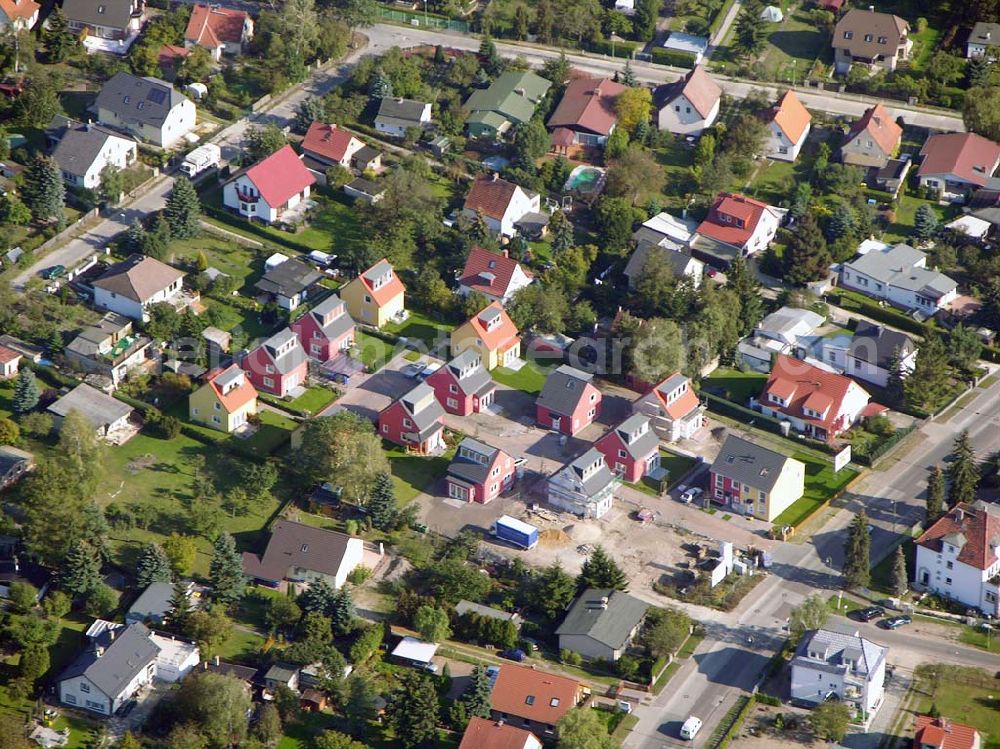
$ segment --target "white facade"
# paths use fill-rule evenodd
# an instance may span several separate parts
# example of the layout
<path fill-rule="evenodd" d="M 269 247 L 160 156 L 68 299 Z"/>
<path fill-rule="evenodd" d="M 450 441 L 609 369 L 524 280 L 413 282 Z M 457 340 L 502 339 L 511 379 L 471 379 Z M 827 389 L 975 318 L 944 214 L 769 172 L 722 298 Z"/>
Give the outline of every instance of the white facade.
<path fill-rule="evenodd" d="M 141 302 L 132 299 L 96 286 L 94 288 L 94 305 L 101 309 L 106 309 L 136 320 L 146 320 L 146 310 L 149 306 L 163 302 L 170 303 L 182 293 L 183 278 L 179 278 L 167 287 L 157 292 L 147 299 Z"/>
<path fill-rule="evenodd" d="M 776 122 L 772 121 L 768 126 L 768 137 L 765 143 L 765 151 L 768 157 L 773 159 L 794 162 L 797 158 L 806 140 L 811 129 L 811 123 L 807 125 L 797 142 L 792 142 L 782 129 Z"/>
<path fill-rule="evenodd" d="M 823 339 L 821 355 L 822 363 L 836 370 L 837 372 L 869 382 L 880 387 L 887 387 L 890 374 L 889 370 L 874 362 L 870 362 L 851 354 L 849 350 L 851 338 L 846 336 L 837 336 L 829 339 Z M 903 372 L 907 374 L 913 371 L 917 351 L 915 350 L 904 357 L 900 361 Z"/>
<path fill-rule="evenodd" d="M 360 538 L 352 537 L 346 543 L 346 547 L 342 561 L 335 575 L 330 575 L 319 572 L 298 567 L 290 567 L 286 575 L 286 579 L 293 582 L 301 582 L 310 583 L 317 580 L 323 579 L 335 589 L 339 589 L 346 583 L 348 575 L 362 563 L 364 554 L 364 541 Z"/>
<path fill-rule="evenodd" d="M 842 425 L 841 431 L 845 431 L 859 421 L 861 412 L 869 402 L 870 396 L 865 390 L 852 381 L 847 388 L 845 395 L 839 404 L 839 408 L 831 418 L 827 419 L 827 414 L 809 414 L 811 418 L 821 419 L 835 425 L 840 418 Z M 758 402 L 761 413 L 785 421 L 789 421 L 795 430 L 804 433 L 813 434 L 814 430 L 812 423 L 774 408 L 765 399 Z M 774 405 L 786 405 L 773 394 L 769 394 L 769 398 L 773 399 Z M 831 408 L 838 405 L 835 400 Z M 821 434 L 816 436 L 821 439 Z"/>
<path fill-rule="evenodd" d="M 64 680 L 59 683 L 59 698 L 63 704 L 110 716 L 133 696 L 141 688 L 151 683 L 156 675 L 156 663 L 154 659 L 142 670 L 119 692 L 113 695 L 104 694 L 90 679 L 83 675 Z"/>
<path fill-rule="evenodd" d="M 550 477 L 547 483 L 547 498 L 549 503 L 558 508 L 583 518 L 602 518 L 611 508 L 615 489 L 620 481 L 612 475 L 607 467 L 603 454 L 593 448 L 585 454 Z"/>
<path fill-rule="evenodd" d="M 302 201 L 309 198 L 310 192 L 310 186 L 306 186 L 303 191 L 290 197 L 284 205 L 272 206 L 265 200 L 259 189 L 245 173 L 225 184 L 223 191 L 223 202 L 226 207 L 235 210 L 241 215 L 251 219 L 255 218 L 269 223 L 279 220 L 284 211 L 292 209 Z"/>
<path fill-rule="evenodd" d="M 513 272 L 506 288 L 501 294 L 493 294 L 486 292 L 480 288 L 474 290 L 484 294 L 491 302 L 495 301 L 500 303 L 505 306 L 517 291 L 531 284 L 534 280 L 525 273 L 519 262 Z M 471 293 L 473 289 L 461 283 L 458 287 L 458 293 L 464 297 Z"/>
<path fill-rule="evenodd" d="M 150 639 L 160 647 L 160 651 L 156 659 L 156 667 L 155 676 L 157 680 L 173 683 L 181 680 L 200 663 L 200 656 L 198 647 L 192 643 L 167 636 L 152 634 Z"/>
<path fill-rule="evenodd" d="M 420 127 L 431 122 L 431 115 L 432 107 L 431 103 L 426 103 L 419 117 L 419 122 L 402 121 L 389 117 L 377 116 L 374 122 L 376 130 L 381 133 L 391 136 L 401 138 L 405 137 L 407 129 L 413 127 Z"/>
<path fill-rule="evenodd" d="M 519 186 L 516 186 L 502 216 L 499 220 L 491 216 L 483 216 L 492 233 L 510 238 L 516 235 L 517 231 L 514 225 L 527 214 L 541 212 L 540 194 L 534 193 L 529 193 Z M 463 214 L 471 218 L 476 217 L 476 211 L 468 209 L 463 209 Z"/>
<path fill-rule="evenodd" d="M 108 136 L 103 146 L 83 175 L 78 175 L 63 171 L 62 175 L 65 182 L 69 184 L 93 190 L 100 188 L 101 173 L 105 166 L 111 165 L 123 170 L 135 161 L 137 154 L 137 144 L 132 140 L 115 136 Z"/>
<path fill-rule="evenodd" d="M 879 300 L 887 301 L 906 310 L 917 310 L 929 316 L 948 305 L 958 297 L 957 282 L 943 274 L 926 269 L 926 255 L 905 245 L 883 246 L 884 250 L 876 248 L 858 258 L 843 265 L 840 276 L 840 285 Z M 887 260 L 880 263 L 875 253 L 882 255 Z"/>
<path fill-rule="evenodd" d="M 159 125 L 143 122 L 125 120 L 112 110 L 103 108 L 98 108 L 98 119 L 103 124 L 121 129 L 157 146 L 164 148 L 170 148 L 176 145 L 189 133 L 194 130 L 196 123 L 196 105 L 190 100 L 183 96 L 180 101 L 172 107 L 163 122 Z"/>
<path fill-rule="evenodd" d="M 703 117 L 692 103 L 683 93 L 673 100 L 666 103 L 659 111 L 657 117 L 658 128 L 678 135 L 699 135 L 706 129 L 713 125 L 718 116 L 721 100 L 717 100 L 707 115 Z"/>
<path fill-rule="evenodd" d="M 868 715 L 874 714 L 881 705 L 884 695 L 885 668 L 888 648 L 877 645 L 856 635 L 852 636 L 821 630 L 808 634 L 791 663 L 791 698 L 819 704 L 834 696 Z"/>
<path fill-rule="evenodd" d="M 936 552 L 920 544 L 916 544 L 915 582 L 918 587 L 977 609 L 992 617 L 1000 615 L 998 600 L 1000 593 L 999 581 L 995 579 L 1000 571 L 1000 559 L 997 555 L 998 546 L 993 546 L 989 559 L 989 565 L 983 569 L 965 563 L 958 559 L 960 547 L 943 539 L 941 543 L 942 552 Z"/>

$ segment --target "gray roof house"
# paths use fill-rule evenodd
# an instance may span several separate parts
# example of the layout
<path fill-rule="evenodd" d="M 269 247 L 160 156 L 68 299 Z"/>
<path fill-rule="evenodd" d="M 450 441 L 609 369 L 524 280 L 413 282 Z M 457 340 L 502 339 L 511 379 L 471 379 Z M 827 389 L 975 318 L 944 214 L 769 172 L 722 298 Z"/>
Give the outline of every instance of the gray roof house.
<path fill-rule="evenodd" d="M 324 579 L 336 589 L 342 587 L 351 571 L 361 564 L 364 557 L 364 542 L 360 538 L 279 518 L 272 527 L 270 539 L 262 556 L 244 551 L 242 558 L 244 573 L 250 578 L 275 588 L 280 587 L 284 581 L 307 582 Z"/>
<path fill-rule="evenodd" d="M 96 640 L 69 665 L 58 677 L 58 694 L 62 704 L 107 716 L 111 715 L 134 695 L 140 689 L 152 681 L 156 673 L 156 661 L 161 649 L 152 639 L 150 631 L 142 624 L 137 623 L 124 628 L 109 629 L 109 637 Z"/>
<path fill-rule="evenodd" d="M 623 591 L 607 589 L 587 589 L 574 601 L 556 632 L 559 638 L 559 648 L 578 653 L 588 658 L 615 662 L 625 653 L 644 621 L 649 605 Z"/>
<path fill-rule="evenodd" d="M 600 518 L 610 510 L 614 492 L 620 481 L 608 468 L 603 454 L 593 447 L 584 454 L 565 466 L 549 478 L 547 484 L 547 498 L 549 503 L 558 508 L 584 518 Z"/>
<path fill-rule="evenodd" d="M 926 254 L 906 244 L 891 245 L 867 239 L 859 248 L 859 255 L 853 260 L 843 263 L 840 276 L 840 285 L 926 318 L 945 307 L 957 297 L 957 282 L 946 275 L 926 267 Z"/>
<path fill-rule="evenodd" d="M 295 309 L 307 298 L 309 293 L 319 282 L 324 277 L 313 266 L 296 259 L 288 259 L 265 273 L 255 284 L 255 288 L 273 299 L 282 308 L 290 311 Z"/>
<path fill-rule="evenodd" d="M 105 128 L 87 123 L 67 128 L 61 137 L 52 154 L 62 174 L 63 180 L 71 185 L 93 190 L 101 185 L 101 172 L 107 166 L 113 166 L 119 169 L 124 169 L 134 162 L 137 156 L 137 145 L 135 141 Z"/>
<path fill-rule="evenodd" d="M 886 388 L 897 356 L 899 360 L 899 365 L 905 374 L 914 368 L 917 348 L 913 340 L 906 334 L 861 320 L 852 335 L 840 335 L 823 338 L 820 356 L 825 364 L 851 377 L 875 384 Z"/>
<path fill-rule="evenodd" d="M 81 384 L 50 405 L 47 410 L 55 417 L 57 426 L 61 425 L 63 419 L 72 411 L 77 411 L 92 424 L 99 436 L 111 440 L 128 429 L 129 420 L 134 411 L 132 407 L 86 384 Z"/>
<path fill-rule="evenodd" d="M 466 614 L 474 614 L 484 618 L 489 618 L 504 621 L 510 621 L 514 623 L 516 627 L 520 628 L 523 620 L 519 614 L 505 611 L 466 600 L 460 600 L 455 607 L 455 612 L 460 616 Z"/>
<path fill-rule="evenodd" d="M 994 61 L 1000 59 L 1000 22 L 979 21 L 973 27 L 969 35 L 966 45 L 966 58 L 983 57 Z"/>
<path fill-rule="evenodd" d="M 752 334 L 738 343 L 737 350 L 744 365 L 757 372 L 770 373 L 772 357 L 777 354 L 790 354 L 801 358 L 809 352 L 815 342 L 814 335 L 816 331 L 825 321 L 822 316 L 809 310 L 791 307 L 783 307 L 764 318 Z"/>
<path fill-rule="evenodd" d="M 567 416 L 572 415 L 587 391 L 587 386 L 592 385 L 593 375 L 568 365 L 562 365 L 549 375 L 538 396 L 537 404 L 550 411 Z"/>
<path fill-rule="evenodd" d="M 431 104 L 413 100 L 390 97 L 385 97 L 380 100 L 379 110 L 374 122 L 377 131 L 391 136 L 404 137 L 407 129 L 414 128 L 421 129 L 431 122 Z"/>
<path fill-rule="evenodd" d="M 139 596 L 126 613 L 125 618 L 126 624 L 141 623 L 151 623 L 158 626 L 163 623 L 170 609 L 170 602 L 174 592 L 174 584 L 167 582 L 152 582 Z M 193 583 L 188 583 L 187 588 L 188 596 L 193 588 Z"/>
<path fill-rule="evenodd" d="M 119 72 L 106 82 L 99 93 L 94 104 L 99 122 L 107 126 L 124 131 L 138 138 L 164 148 L 171 148 L 196 127 L 196 109 L 194 103 L 178 91 L 169 83 L 153 77 L 140 77 L 124 72 Z"/>
<path fill-rule="evenodd" d="M 0 446 L 0 490 L 15 483 L 26 473 L 31 470 L 34 464 L 34 457 L 32 453 L 12 446 Z"/>
<path fill-rule="evenodd" d="M 88 35 L 105 39 L 123 40 L 133 31 L 138 30 L 142 20 L 141 4 L 135 0 L 64 0 L 62 8 L 71 31 L 80 32 L 86 29 Z"/>
<path fill-rule="evenodd" d="M 629 259 L 623 272 L 628 279 L 629 287 L 634 289 L 642 276 L 652 256 L 655 262 L 665 262 L 669 264 L 675 278 L 680 279 L 689 278 L 695 288 L 700 287 L 704 272 L 704 263 L 683 251 L 673 249 L 650 242 L 643 238 L 639 242 Z M 651 230 L 641 226 L 637 233 L 645 233 Z"/>
<path fill-rule="evenodd" d="M 501 450 L 485 443 L 470 436 L 465 436 L 460 444 L 454 458 L 448 466 L 448 474 L 474 484 L 482 484 L 486 482 L 495 459 Z"/>
<path fill-rule="evenodd" d="M 862 637 L 854 625 L 809 631 L 802 639 L 791 662 L 791 697 L 815 704 L 834 698 L 846 703 L 867 715 L 874 713 L 883 702 L 885 671 L 888 649 Z"/>
<path fill-rule="evenodd" d="M 446 364 L 445 368 L 463 394 L 479 396 L 481 400 L 487 394 L 495 390 L 495 384 L 491 376 L 482 364 L 481 355 L 473 348 L 469 348 L 454 357 Z"/>

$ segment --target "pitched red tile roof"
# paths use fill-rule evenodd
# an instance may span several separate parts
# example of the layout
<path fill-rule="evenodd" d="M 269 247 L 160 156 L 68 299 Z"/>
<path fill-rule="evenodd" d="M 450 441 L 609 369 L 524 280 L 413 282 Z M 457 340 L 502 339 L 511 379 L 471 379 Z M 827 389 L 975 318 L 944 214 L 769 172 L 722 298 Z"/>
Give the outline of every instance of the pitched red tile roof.
<path fill-rule="evenodd" d="M 859 387 L 849 378 L 820 368 L 786 355 L 778 355 L 772 367 L 772 371 L 759 399 L 770 408 L 819 426 L 831 433 L 846 425 L 837 424 L 840 409 L 844 399 L 851 387 Z M 788 406 L 780 406 L 767 398 L 772 393 L 787 402 Z M 807 416 L 804 411 L 806 407 L 825 414 L 823 418 Z"/>
<path fill-rule="evenodd" d="M 291 146 L 286 145 L 277 151 L 246 170 L 245 174 L 255 185 L 266 202 L 273 207 L 281 207 L 293 196 L 315 183 L 315 177 L 303 164 Z"/>
<path fill-rule="evenodd" d="M 601 135 L 609 135 L 618 119 L 615 110 L 615 100 L 627 87 L 608 79 L 581 78 L 571 81 L 567 86 L 563 96 L 547 123 L 550 129 L 565 127 L 585 130 Z"/>
<path fill-rule="evenodd" d="M 358 278 L 367 290 L 377 305 L 382 307 L 398 295 L 405 292 L 405 287 L 390 263 L 386 258 L 382 258 L 372 266 L 360 274 Z M 374 281 L 386 271 L 391 272 L 391 278 L 387 283 L 383 283 L 378 289 L 374 288 Z"/>
<path fill-rule="evenodd" d="M 482 212 L 484 216 L 500 221 L 502 220 L 518 186 L 495 175 L 478 175 L 465 199 L 464 208 L 474 212 Z"/>
<path fill-rule="evenodd" d="M 918 538 L 917 544 L 935 552 L 940 552 L 944 539 L 956 546 L 961 546 L 958 556 L 958 560 L 979 570 L 986 570 L 997 561 L 997 555 L 994 551 L 995 546 L 1000 545 L 1000 507 L 988 505 L 982 501 L 971 504 L 959 504 L 939 519 Z M 959 536 L 965 540 L 959 543 Z"/>
<path fill-rule="evenodd" d="M 490 351 L 506 351 L 520 341 L 517 328 L 503 307 L 499 302 L 493 302 L 470 319 L 468 322 L 482 341 L 486 349 Z M 494 324 L 492 329 L 487 329 L 485 320 L 494 318 L 499 314 L 499 322 Z"/>
<path fill-rule="evenodd" d="M 882 104 L 878 103 L 866 111 L 863 116 L 852 125 L 848 134 L 846 141 L 852 140 L 863 132 L 867 132 L 872 139 L 878 144 L 884 153 L 889 154 L 893 152 L 902 137 L 902 129 L 892 118 L 889 112 Z"/>
<path fill-rule="evenodd" d="M 193 7 L 189 23 L 185 32 L 185 41 L 209 48 L 217 48 L 226 43 L 240 43 L 242 39 L 244 26 L 247 16 L 245 12 L 222 7 L 197 4 Z"/>
<path fill-rule="evenodd" d="M 471 289 L 495 296 L 504 296 L 519 264 L 515 259 L 511 258 L 506 254 L 498 254 L 480 247 L 473 247 L 470 253 L 460 276 L 459 283 Z M 522 271 L 531 279 L 532 275 L 526 268 L 522 267 Z M 493 274 L 492 282 L 485 274 Z"/>
<path fill-rule="evenodd" d="M 190 53 L 190 49 L 182 46 L 165 44 L 160 49 L 158 53 L 158 63 L 162 66 L 168 66 L 174 64 L 177 60 L 181 60 L 187 57 Z"/>
<path fill-rule="evenodd" d="M 797 143 L 811 122 L 811 115 L 801 102 L 793 90 L 789 89 L 782 97 L 772 112 L 772 120 L 792 143 Z"/>
<path fill-rule="evenodd" d="M 681 376 L 679 372 L 675 372 L 665 379 L 654 388 L 654 392 L 660 402 L 665 413 L 675 420 L 682 419 L 700 406 L 700 401 L 691 386 L 690 380 Z M 682 380 L 687 380 L 687 389 L 682 395 L 671 402 L 668 402 L 668 395 L 678 387 Z"/>
<path fill-rule="evenodd" d="M 7 347 L 0 345 L 0 363 L 5 364 L 15 360 L 21 358 L 21 354 Z"/>
<path fill-rule="evenodd" d="M 978 732 L 974 727 L 941 718 L 934 718 L 928 715 L 919 715 L 916 721 L 915 746 L 930 745 L 940 749 L 971 749 L 976 745 L 976 741 L 979 737 Z"/>
<path fill-rule="evenodd" d="M 12 0 L 0 0 L 0 10 L 10 19 L 15 19 L 19 18 L 27 20 L 31 18 L 33 14 L 39 10 L 41 6 L 32 0 L 19 0 L 17 3 Z"/>
<path fill-rule="evenodd" d="M 472 717 L 469 722 L 460 745 L 458 749 L 525 749 L 525 746 L 540 746 L 538 739 L 530 732 L 503 722 L 490 720 L 478 717 Z"/>
<path fill-rule="evenodd" d="M 338 128 L 336 124 L 328 124 L 316 121 L 311 124 L 302 143 L 302 148 L 332 160 L 339 161 L 343 159 L 352 140 L 356 140 L 352 134 L 347 131 Z"/>
<path fill-rule="evenodd" d="M 686 75 L 675 82 L 658 87 L 654 93 L 654 97 L 658 107 L 666 106 L 680 95 L 684 95 L 691 103 L 702 118 L 707 118 L 720 99 L 722 92 L 721 88 L 707 72 L 703 65 L 698 65 Z"/>
<path fill-rule="evenodd" d="M 737 247 L 743 247 L 751 238 L 764 212 L 769 208 L 767 204 L 739 194 L 722 193 L 717 198 L 704 221 L 698 226 L 697 233 Z"/>
<path fill-rule="evenodd" d="M 969 183 L 979 186 L 984 186 L 992 175 L 1000 158 L 1000 145 L 977 134 L 971 133 L 947 133 L 932 135 L 925 143 L 920 152 L 924 158 L 918 170 L 918 176 L 941 174 L 954 174 Z"/>
<path fill-rule="evenodd" d="M 242 408 L 252 401 L 256 400 L 258 394 L 254 386 L 249 379 L 235 363 L 224 369 L 219 368 L 209 373 L 206 377 L 206 381 L 227 413 L 233 413 Z M 237 375 L 242 375 L 242 383 L 224 395 L 219 383 Z"/>
<path fill-rule="evenodd" d="M 492 710 L 553 726 L 567 713 L 576 706 L 578 697 L 582 687 L 576 680 L 522 666 L 504 663 L 500 668 L 491 696 Z"/>

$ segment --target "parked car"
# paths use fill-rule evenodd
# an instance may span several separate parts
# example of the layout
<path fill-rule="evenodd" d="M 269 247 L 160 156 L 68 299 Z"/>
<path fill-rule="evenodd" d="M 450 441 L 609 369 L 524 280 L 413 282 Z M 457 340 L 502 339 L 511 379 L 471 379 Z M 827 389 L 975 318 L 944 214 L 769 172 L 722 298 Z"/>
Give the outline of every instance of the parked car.
<path fill-rule="evenodd" d="M 430 662 L 423 665 L 422 669 L 430 673 L 434 674 L 438 673 L 439 669 L 438 665 L 432 662 Z"/>
<path fill-rule="evenodd" d="M 680 738 L 687 740 L 693 740 L 702 727 L 702 720 L 694 716 L 690 716 L 683 724 L 680 729 Z"/>
<path fill-rule="evenodd" d="M 409 379 L 417 379 L 423 371 L 427 368 L 427 364 L 422 362 L 413 362 L 415 363 L 410 363 L 403 367 L 401 371 L 404 376 Z"/>
<path fill-rule="evenodd" d="M 882 607 L 876 606 L 870 606 L 858 611 L 856 615 L 859 620 L 865 622 L 869 622 L 877 618 L 885 616 L 885 611 Z"/>
<path fill-rule="evenodd" d="M 680 496 L 680 501 L 686 504 L 690 504 L 693 502 L 704 493 L 702 488 L 696 487 L 692 487 L 683 492 Z"/>
<path fill-rule="evenodd" d="M 60 277 L 66 273 L 66 266 L 59 264 L 52 266 L 45 269 L 39 273 L 44 280 L 53 280 Z"/>
<path fill-rule="evenodd" d="M 499 655 L 504 658 L 518 662 L 523 662 L 527 656 L 523 650 L 515 648 L 516 649 L 509 649 L 502 651 Z"/>
<path fill-rule="evenodd" d="M 888 618 L 882 621 L 882 625 L 887 629 L 895 629 L 912 623 L 912 618 L 907 615 L 901 615 Z"/>

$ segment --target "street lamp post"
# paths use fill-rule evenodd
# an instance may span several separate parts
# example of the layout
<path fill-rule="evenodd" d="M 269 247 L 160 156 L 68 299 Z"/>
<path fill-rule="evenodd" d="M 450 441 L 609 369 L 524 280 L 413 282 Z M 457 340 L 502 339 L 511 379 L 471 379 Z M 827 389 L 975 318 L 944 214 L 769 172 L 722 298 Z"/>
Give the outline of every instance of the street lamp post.
<path fill-rule="evenodd" d="M 428 26 L 427 5 L 427 0 L 423 0 L 424 12 L 424 26 L 426 27 Z"/>

